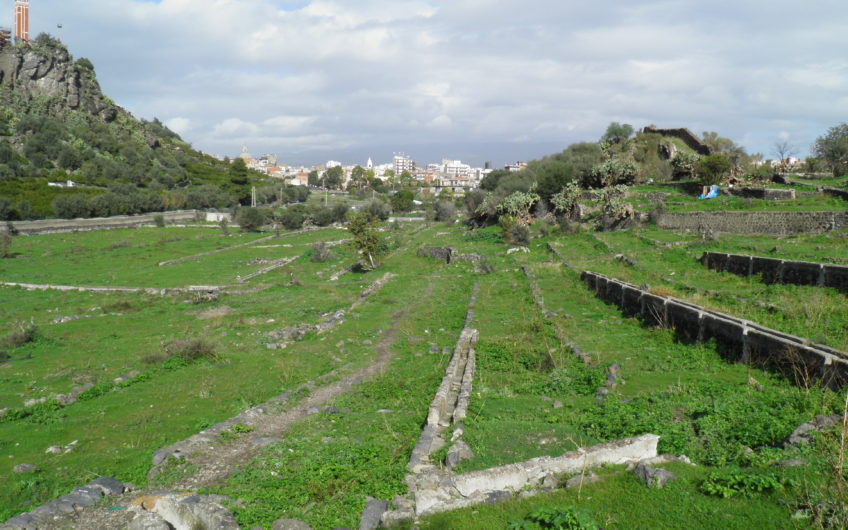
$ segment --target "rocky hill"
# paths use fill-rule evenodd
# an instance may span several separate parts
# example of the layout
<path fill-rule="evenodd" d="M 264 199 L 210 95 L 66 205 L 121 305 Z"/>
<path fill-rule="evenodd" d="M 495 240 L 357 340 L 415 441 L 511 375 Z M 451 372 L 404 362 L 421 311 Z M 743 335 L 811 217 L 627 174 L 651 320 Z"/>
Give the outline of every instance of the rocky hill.
<path fill-rule="evenodd" d="M 246 188 L 258 175 L 247 176 L 243 165 L 235 170 L 229 164 L 198 152 L 156 119 L 149 121 L 137 119 L 102 93 L 92 62 L 84 58 L 76 60 L 62 43 L 43 33 L 31 41 L 18 45 L 6 44 L 0 48 L 0 220 L 62 216 L 101 216 L 188 207 L 228 206 L 247 195 Z M 107 193 L 132 199 L 119 201 L 110 196 L 95 202 L 94 198 Z M 55 184 L 74 182 L 74 188 L 62 188 Z M 69 195 L 74 195 L 72 208 L 65 207 Z"/>
<path fill-rule="evenodd" d="M 99 118 L 105 122 L 112 122 L 122 110 L 104 97 L 97 81 L 90 61 L 84 59 L 75 62 L 66 48 L 56 41 L 43 38 L 31 46 L 7 46 L 0 50 L 0 100 L 2 104 L 18 112 L 29 110 L 34 102 L 45 101 L 54 115 L 59 115 L 65 110 L 81 110 Z"/>

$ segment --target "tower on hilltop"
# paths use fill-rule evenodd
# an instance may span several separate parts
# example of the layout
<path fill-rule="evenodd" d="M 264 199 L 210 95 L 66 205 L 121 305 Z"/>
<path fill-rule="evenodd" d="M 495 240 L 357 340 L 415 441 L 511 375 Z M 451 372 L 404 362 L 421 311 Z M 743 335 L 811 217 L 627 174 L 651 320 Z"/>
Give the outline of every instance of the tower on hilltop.
<path fill-rule="evenodd" d="M 15 18 L 14 37 L 17 42 L 25 41 L 29 41 L 29 0 L 15 0 Z"/>

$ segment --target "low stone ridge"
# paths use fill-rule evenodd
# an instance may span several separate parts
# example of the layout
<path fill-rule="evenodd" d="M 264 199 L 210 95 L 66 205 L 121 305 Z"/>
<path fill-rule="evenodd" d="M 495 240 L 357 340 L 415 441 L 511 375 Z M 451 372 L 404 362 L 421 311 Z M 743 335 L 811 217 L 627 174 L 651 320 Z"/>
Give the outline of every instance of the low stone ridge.
<path fill-rule="evenodd" d="M 740 188 L 730 188 L 727 190 L 729 194 L 745 198 L 753 198 L 767 200 L 794 200 L 796 197 L 796 191 L 793 189 L 778 189 L 747 187 L 742 187 Z"/>
<path fill-rule="evenodd" d="M 385 514 L 382 522 L 386 525 L 420 516 L 487 503 L 499 502 L 527 489 L 542 487 L 550 475 L 583 473 L 585 469 L 607 464 L 616 465 L 655 457 L 659 437 L 650 433 L 637 437 L 624 439 L 579 449 L 557 457 L 539 457 L 524 462 L 456 475 L 449 472 L 431 472 L 407 479 L 413 499 L 413 503 L 393 502 L 396 510 Z"/>
<path fill-rule="evenodd" d="M 449 264 L 451 263 L 454 250 L 450 247 L 420 247 L 417 252 L 417 256 L 422 257 L 428 257 L 433 259 L 442 260 Z"/>
<path fill-rule="evenodd" d="M 712 252 L 705 252 L 700 259 L 701 263 L 706 267 L 720 272 L 724 271 L 743 276 L 762 274 L 765 283 L 781 283 L 836 288 L 843 291 L 848 291 L 848 266 L 814 262 L 798 261 L 747 255 Z"/>
<path fill-rule="evenodd" d="M 832 389 L 837 389 L 848 382 L 848 354 L 823 345 L 813 344 L 808 340 L 777 331 L 757 324 L 671 297 L 654 294 L 646 289 L 590 271 L 584 271 L 580 277 L 601 299 L 619 306 L 626 315 L 639 315 L 649 323 L 673 328 L 687 339 L 701 341 L 715 340 L 723 354 L 733 356 L 732 360 L 748 364 L 755 363 L 773 367 L 790 375 L 800 369 Z"/>
<path fill-rule="evenodd" d="M 379 526 L 382 515 L 388 510 L 389 502 L 382 500 L 370 499 L 366 505 L 360 520 L 359 530 L 372 530 Z"/>
<path fill-rule="evenodd" d="M 659 468 L 653 468 L 641 462 L 635 466 L 634 474 L 648 486 L 651 487 L 661 488 L 668 482 L 679 478 L 672 472 Z"/>
<path fill-rule="evenodd" d="M 200 212 L 196 210 L 183 210 L 179 211 L 161 212 L 128 216 L 116 216 L 101 218 L 84 218 L 70 220 L 60 219 L 51 219 L 28 221 L 18 221 L 0 224 L 0 232 L 8 232 L 10 225 L 17 235 L 34 235 L 68 233 L 88 231 L 133 228 L 155 226 L 155 217 L 160 215 L 170 224 L 194 221 Z"/>
<path fill-rule="evenodd" d="M 784 447 L 796 446 L 800 444 L 809 443 L 815 433 L 823 431 L 842 423 L 844 419 L 842 415 L 836 414 L 827 416 L 823 415 L 818 415 L 811 420 L 802 424 L 796 428 L 783 444 Z"/>
<path fill-rule="evenodd" d="M 177 293 L 182 293 L 215 294 L 221 291 L 223 286 L 191 286 L 175 288 L 120 287 L 104 286 L 72 286 L 48 284 L 37 284 L 14 282 L 0 282 L 0 285 L 12 287 L 20 287 L 27 290 L 49 290 L 106 293 L 124 293 L 147 294 L 164 296 Z"/>
<path fill-rule="evenodd" d="M 714 232 L 777 235 L 784 235 L 828 232 L 848 226 L 848 212 L 797 212 L 763 211 L 752 212 L 744 211 L 723 211 L 719 212 L 698 212 L 662 213 L 657 216 L 657 227 L 667 230 L 701 230 L 708 229 Z"/>
<path fill-rule="evenodd" d="M 12 518 L 0 525 L 0 530 L 25 530 L 36 529 L 51 521 L 56 517 L 71 513 L 96 504 L 105 496 L 119 495 L 128 489 L 127 485 L 111 478 L 105 477 L 100 477 L 81 487 L 75 488 L 71 492 L 32 510 Z"/>

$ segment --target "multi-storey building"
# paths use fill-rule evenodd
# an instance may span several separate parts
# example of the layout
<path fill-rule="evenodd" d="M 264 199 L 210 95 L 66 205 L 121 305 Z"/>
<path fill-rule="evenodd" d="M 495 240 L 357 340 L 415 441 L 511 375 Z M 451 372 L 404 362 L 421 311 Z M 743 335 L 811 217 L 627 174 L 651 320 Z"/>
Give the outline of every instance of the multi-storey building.
<path fill-rule="evenodd" d="M 415 164 L 412 158 L 407 156 L 402 153 L 394 155 L 393 162 L 394 170 L 397 175 L 399 175 L 404 171 L 409 171 L 411 174 L 415 169 Z"/>
<path fill-rule="evenodd" d="M 16 42 L 29 41 L 29 0 L 15 0 L 15 38 Z"/>

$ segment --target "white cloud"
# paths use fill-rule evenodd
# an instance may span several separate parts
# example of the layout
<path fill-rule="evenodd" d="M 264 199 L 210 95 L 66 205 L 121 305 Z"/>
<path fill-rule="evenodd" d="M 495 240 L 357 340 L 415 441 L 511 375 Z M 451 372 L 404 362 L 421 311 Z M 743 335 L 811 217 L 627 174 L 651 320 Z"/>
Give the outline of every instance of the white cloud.
<path fill-rule="evenodd" d="M 140 117 L 158 117 L 199 148 L 234 156 L 246 141 L 253 152 L 278 152 L 286 162 L 315 162 L 347 156 L 382 160 L 401 149 L 418 158 L 452 156 L 446 148 L 498 163 L 526 156 L 538 156 L 576 141 L 597 139 L 610 121 L 715 130 L 747 145 L 750 150 L 766 152 L 781 132 L 805 146 L 848 113 L 848 67 L 842 52 L 848 45 L 841 2 L 826 0 L 805 8 L 800 19 L 796 3 L 777 0 L 766 10 L 755 0 L 710 5 L 676 0 L 585 2 L 488 0 L 163 0 L 157 3 L 137 0 L 91 0 L 84 3 L 42 0 L 32 6 L 33 34 L 64 24 L 62 36 L 74 55 L 92 59 L 105 93 Z"/>

